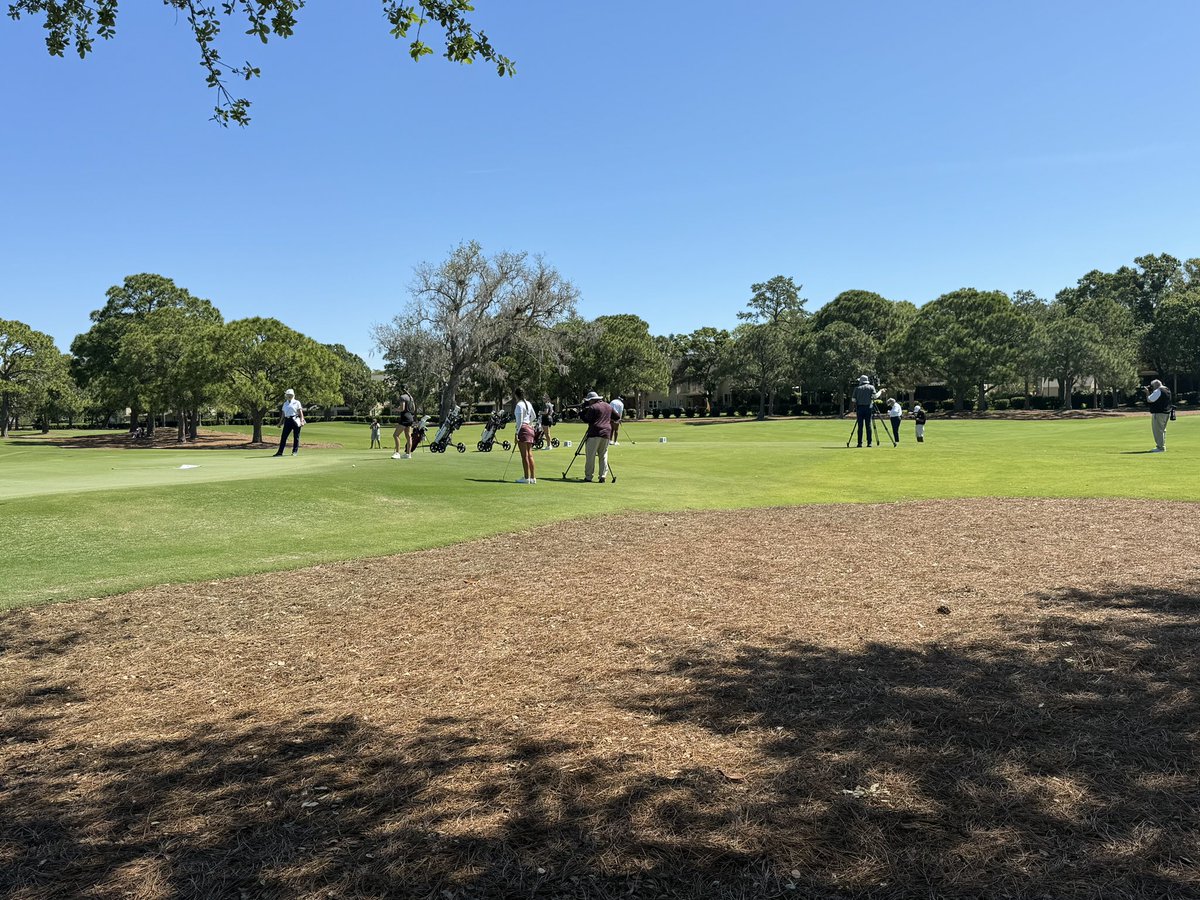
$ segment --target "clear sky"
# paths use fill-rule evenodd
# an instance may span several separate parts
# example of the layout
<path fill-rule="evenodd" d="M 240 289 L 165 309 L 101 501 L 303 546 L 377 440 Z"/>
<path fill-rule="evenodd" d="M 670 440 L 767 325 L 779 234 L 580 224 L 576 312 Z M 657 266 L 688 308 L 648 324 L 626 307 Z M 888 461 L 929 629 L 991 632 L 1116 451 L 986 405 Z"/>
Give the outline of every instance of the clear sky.
<path fill-rule="evenodd" d="M 84 61 L 48 57 L 37 22 L 0 20 L 0 81 L 9 86 L 0 134 L 0 318 L 16 318 L 53 335 L 64 350 L 125 274 L 156 271 L 217 304 L 227 318 L 274 316 L 324 342 L 341 342 L 379 366 L 369 330 L 404 307 L 414 265 L 442 260 L 457 242 L 477 238 L 486 249 L 540 252 L 582 291 L 582 315 L 636 311 L 657 334 L 733 324 L 752 283 L 783 273 L 803 284 L 809 310 L 853 287 L 920 304 L 959 287 L 1031 289 L 1048 298 L 1092 268 L 1111 270 L 1146 252 L 1200 257 L 1200 63 L 1195 52 L 1200 6 L 1195 0 L 965 3 L 960 0 L 732 3 L 727 0 L 477 0 L 476 20 L 519 69 L 515 79 L 499 79 L 488 66 L 459 67 L 432 56 L 415 65 L 388 34 L 377 3 L 311 0 L 294 38 L 265 47 L 236 33 L 222 46 L 226 59 L 261 65 L 264 77 L 241 87 L 254 102 L 251 127 L 223 129 L 208 120 L 212 104 L 185 21 L 155 2 L 122 3 L 117 37 Z"/>

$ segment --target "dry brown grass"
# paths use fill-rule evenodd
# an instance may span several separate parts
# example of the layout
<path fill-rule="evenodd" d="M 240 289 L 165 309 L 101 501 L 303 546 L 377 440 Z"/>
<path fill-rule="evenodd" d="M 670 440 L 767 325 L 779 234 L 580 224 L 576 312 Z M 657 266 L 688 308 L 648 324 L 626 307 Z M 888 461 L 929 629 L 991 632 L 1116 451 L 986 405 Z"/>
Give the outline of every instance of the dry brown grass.
<path fill-rule="evenodd" d="M 0 891 L 9 898 L 94 897 L 588 897 L 1200 897 L 1200 626 L 1200 518 L 1194 505 L 1117 501 L 966 501 L 623 517 L 549 528 L 395 558 L 316 567 L 302 572 L 146 590 L 107 600 L 10 612 L 0 618 Z"/>

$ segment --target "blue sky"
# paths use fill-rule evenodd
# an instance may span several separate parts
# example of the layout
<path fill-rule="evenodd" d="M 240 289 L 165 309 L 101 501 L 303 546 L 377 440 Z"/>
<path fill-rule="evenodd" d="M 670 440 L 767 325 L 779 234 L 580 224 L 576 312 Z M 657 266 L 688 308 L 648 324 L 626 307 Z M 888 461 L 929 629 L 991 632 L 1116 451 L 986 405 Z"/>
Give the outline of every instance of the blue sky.
<path fill-rule="evenodd" d="M 404 308 L 414 265 L 441 260 L 460 241 L 542 254 L 582 290 L 581 314 L 638 312 L 657 334 L 733 324 L 752 283 L 783 273 L 803 284 L 809 310 L 854 287 L 921 304 L 955 288 L 1031 289 L 1048 298 L 1092 268 L 1111 270 L 1146 252 L 1200 257 L 1200 125 L 1195 110 L 1200 80 L 1194 49 L 1200 6 L 1193 2 L 800 2 L 477 0 L 476 20 L 519 68 L 513 80 L 430 56 L 416 65 L 387 33 L 376 3 L 312 0 L 294 38 L 264 46 L 230 33 L 223 55 L 261 65 L 264 77 L 243 87 L 253 102 L 251 127 L 223 129 L 208 120 L 214 97 L 204 85 L 186 23 L 156 3 L 122 4 L 117 37 L 85 60 L 49 58 L 36 22 L 0 20 L 0 79 L 10 86 L 0 144 L 0 314 L 51 333 L 65 350 L 110 286 L 132 272 L 157 272 L 214 301 L 227 318 L 272 315 L 324 342 L 342 342 L 378 366 L 369 330 Z"/>

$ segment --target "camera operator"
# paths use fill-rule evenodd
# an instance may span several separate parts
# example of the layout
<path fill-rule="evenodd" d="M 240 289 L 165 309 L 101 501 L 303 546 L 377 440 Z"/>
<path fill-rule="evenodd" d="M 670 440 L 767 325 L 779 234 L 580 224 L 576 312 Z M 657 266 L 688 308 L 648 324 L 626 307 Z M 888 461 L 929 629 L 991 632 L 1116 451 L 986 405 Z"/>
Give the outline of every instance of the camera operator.
<path fill-rule="evenodd" d="M 596 460 L 599 456 L 599 482 L 604 483 L 608 473 L 607 451 L 612 432 L 611 429 L 612 407 L 594 391 L 588 393 L 584 399 L 580 411 L 580 417 L 588 426 L 585 441 L 585 482 L 592 482 L 595 469 Z"/>
<path fill-rule="evenodd" d="M 1156 447 L 1150 452 L 1165 452 L 1165 432 L 1171 416 L 1172 406 L 1172 392 L 1164 386 L 1160 380 L 1154 379 L 1147 388 L 1143 388 L 1152 417 L 1152 430 Z"/>
<path fill-rule="evenodd" d="M 872 445 L 872 427 L 873 405 L 879 394 L 871 383 L 868 375 L 859 375 L 857 386 L 853 389 L 853 399 L 856 407 L 857 423 L 857 445 L 860 449 L 863 445 L 863 433 L 865 425 L 868 448 Z"/>

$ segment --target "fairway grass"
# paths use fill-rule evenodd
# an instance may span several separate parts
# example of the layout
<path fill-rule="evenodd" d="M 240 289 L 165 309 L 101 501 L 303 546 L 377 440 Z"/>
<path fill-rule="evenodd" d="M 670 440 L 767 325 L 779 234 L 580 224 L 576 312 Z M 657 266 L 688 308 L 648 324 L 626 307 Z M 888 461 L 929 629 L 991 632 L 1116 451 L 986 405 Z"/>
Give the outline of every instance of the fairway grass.
<path fill-rule="evenodd" d="M 411 460 L 392 460 L 388 451 L 369 450 L 366 426 L 315 422 L 304 429 L 305 441 L 339 446 L 273 459 L 270 450 L 124 450 L 70 449 L 26 432 L 0 444 L 0 556 L 4 562 L 0 608 L 111 594 L 156 584 L 189 583 L 233 575 L 286 570 L 322 562 L 393 554 L 551 523 L 627 511 L 662 511 L 969 497 L 1097 497 L 1200 500 L 1193 446 L 1200 419 L 1182 416 L 1169 430 L 1167 454 L 1153 454 L 1148 416 L 1077 420 L 933 420 L 924 444 L 915 444 L 911 423 L 905 423 L 900 447 L 846 448 L 850 420 L 694 420 L 627 423 L 609 457 L 619 478 L 617 484 L 581 484 L 583 459 L 576 460 L 569 482 L 560 479 L 574 451 L 565 447 L 537 454 L 538 485 L 516 485 L 521 461 L 500 449 L 485 454 L 474 451 L 478 425 L 458 432 L 469 452 L 434 455 L 422 447 Z M 556 436 L 578 442 L 583 427 L 563 425 Z M 696 547 L 697 563 L 720 548 Z M 637 548 L 624 548 L 630 564 L 637 563 Z"/>

